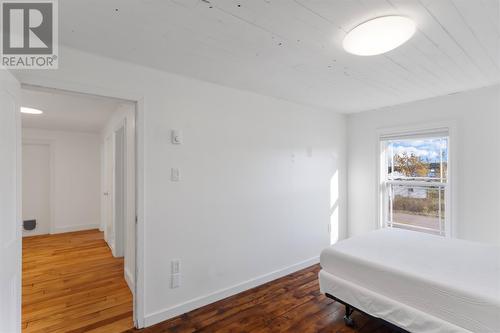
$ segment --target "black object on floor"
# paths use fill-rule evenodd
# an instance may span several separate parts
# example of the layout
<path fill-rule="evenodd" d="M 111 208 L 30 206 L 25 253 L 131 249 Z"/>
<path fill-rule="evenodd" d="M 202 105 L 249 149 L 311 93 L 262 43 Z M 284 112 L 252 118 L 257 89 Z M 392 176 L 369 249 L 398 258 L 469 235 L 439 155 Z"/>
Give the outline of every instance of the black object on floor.
<path fill-rule="evenodd" d="M 33 220 L 24 220 L 23 222 L 23 226 L 24 230 L 30 231 L 35 229 L 36 227 L 36 219 L 31 219 Z"/>

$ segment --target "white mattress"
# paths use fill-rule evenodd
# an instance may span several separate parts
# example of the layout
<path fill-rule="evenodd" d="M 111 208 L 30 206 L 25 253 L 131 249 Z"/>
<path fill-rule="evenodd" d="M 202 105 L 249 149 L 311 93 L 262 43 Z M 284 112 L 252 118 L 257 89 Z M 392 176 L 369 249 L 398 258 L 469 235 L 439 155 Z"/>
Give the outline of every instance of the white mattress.
<path fill-rule="evenodd" d="M 322 268 L 326 273 L 323 280 L 322 291 L 327 293 L 331 289 L 334 278 L 362 288 L 406 306 L 475 333 L 490 332 L 500 333 L 500 247 L 496 246 L 443 238 L 417 232 L 391 228 L 386 228 L 342 241 L 322 251 L 320 260 Z M 396 324 L 400 324 L 392 318 L 383 318 Z M 426 327 L 421 323 L 410 327 Z M 342 299 L 349 303 L 350 299 Z M 333 278 L 324 279 L 329 276 Z"/>

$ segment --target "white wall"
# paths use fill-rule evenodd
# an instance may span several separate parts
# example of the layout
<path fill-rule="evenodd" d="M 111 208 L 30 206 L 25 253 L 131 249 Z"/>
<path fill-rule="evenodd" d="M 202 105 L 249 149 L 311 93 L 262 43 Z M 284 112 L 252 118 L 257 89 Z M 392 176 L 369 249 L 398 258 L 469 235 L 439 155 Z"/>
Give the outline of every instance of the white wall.
<path fill-rule="evenodd" d="M 22 194 L 22 216 L 23 220 L 27 220 L 36 219 L 36 227 L 32 230 L 27 230 L 23 229 L 23 236 L 31 236 L 45 234 L 49 234 L 51 230 L 51 204 L 50 200 L 51 196 L 51 154 L 50 145 L 37 143 L 39 144 L 22 144 L 22 183 L 23 187 Z"/>
<path fill-rule="evenodd" d="M 321 250 L 331 242 L 328 227 L 331 212 L 330 180 L 338 170 L 340 187 L 339 212 L 340 237 L 345 233 L 345 116 L 251 93 L 186 78 L 63 48 L 60 52 L 60 67 L 58 71 L 16 72 L 22 82 L 123 97 L 129 92 L 141 98 L 138 122 L 139 134 L 139 176 L 139 222 L 144 229 L 144 252 L 140 263 L 144 265 L 145 308 L 139 310 L 149 325 L 315 262 Z M 182 259 L 182 287 L 170 290 L 170 261 L 175 258 Z M 184 145 L 170 145 L 170 129 L 181 129 L 184 134 Z M 170 182 L 170 170 L 173 166 L 181 169 L 181 183 Z"/>
<path fill-rule="evenodd" d="M 124 270 L 126 280 L 133 293 L 134 289 L 135 253 L 135 216 L 136 212 L 135 201 L 135 112 L 135 104 L 131 103 L 122 103 L 112 114 L 101 133 L 101 149 L 104 154 L 105 150 L 105 141 L 107 137 L 112 137 L 116 129 L 121 126 L 125 121 L 126 127 L 126 166 L 125 170 L 126 174 L 126 216 L 125 239 L 125 254 L 124 259 L 125 263 Z M 102 168 L 104 176 L 105 160 L 103 155 L 102 162 Z M 105 210 L 105 203 L 103 200 L 101 204 L 103 214 Z M 104 214 L 101 221 L 105 221 Z M 100 192 L 106 192 L 103 188 Z M 104 179 L 101 184 L 104 186 Z M 104 224 L 102 227 L 105 228 Z"/>
<path fill-rule="evenodd" d="M 100 224 L 100 135 L 90 133 L 64 132 L 23 128 L 23 142 L 38 143 L 49 143 L 52 157 L 51 166 L 53 179 L 52 184 L 53 188 L 51 201 L 52 211 L 51 232 L 55 233 L 98 228 Z"/>
<path fill-rule="evenodd" d="M 500 86 L 496 86 L 445 96 L 353 115 L 348 118 L 348 230 L 350 236 L 356 235 L 374 229 L 377 222 L 376 170 L 377 162 L 377 129 L 410 125 L 430 124 L 443 121 L 455 121 L 457 128 L 456 141 L 449 144 L 455 145 L 458 165 L 452 166 L 456 174 L 456 184 L 453 184 L 456 194 L 457 214 L 453 216 L 456 229 L 455 237 L 466 239 L 500 244 L 500 212 L 498 208 L 500 203 L 500 179 L 496 175 L 500 169 Z"/>

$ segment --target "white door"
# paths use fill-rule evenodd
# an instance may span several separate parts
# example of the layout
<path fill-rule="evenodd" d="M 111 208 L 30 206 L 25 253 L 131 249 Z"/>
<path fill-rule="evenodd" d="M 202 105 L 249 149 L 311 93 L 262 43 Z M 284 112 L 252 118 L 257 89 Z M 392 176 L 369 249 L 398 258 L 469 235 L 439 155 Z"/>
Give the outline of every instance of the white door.
<path fill-rule="evenodd" d="M 114 203 L 114 222 L 113 226 L 114 240 L 114 257 L 124 257 L 125 227 L 126 212 L 125 209 L 125 135 L 125 128 L 124 126 L 115 131 L 114 160 L 114 189 L 113 193 Z"/>
<path fill-rule="evenodd" d="M 16 79 L 7 70 L 0 70 L 0 206 L 0 333 L 15 333 L 21 331 L 21 221 L 21 148 L 19 101 L 20 86 Z"/>
<path fill-rule="evenodd" d="M 23 144 L 22 155 L 22 220 L 36 220 L 36 228 L 33 230 L 23 230 L 23 236 L 28 236 L 46 234 L 50 234 L 50 146 L 46 144 Z"/>
<path fill-rule="evenodd" d="M 113 155 L 113 146 L 112 137 L 108 136 L 105 140 L 104 149 L 105 172 L 104 181 L 104 203 L 105 227 L 104 231 L 105 235 L 105 239 L 109 246 L 113 249 L 114 247 L 113 222 Z"/>

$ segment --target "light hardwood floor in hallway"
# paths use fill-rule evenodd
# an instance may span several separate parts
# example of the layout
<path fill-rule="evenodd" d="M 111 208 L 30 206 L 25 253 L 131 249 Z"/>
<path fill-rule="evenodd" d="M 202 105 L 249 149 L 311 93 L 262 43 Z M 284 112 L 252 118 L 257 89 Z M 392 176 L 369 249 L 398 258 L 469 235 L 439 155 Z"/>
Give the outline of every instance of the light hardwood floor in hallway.
<path fill-rule="evenodd" d="M 52 235 L 27 237 L 23 238 L 23 274 L 22 319 L 23 333 L 34 332 L 95 332 L 120 332 L 133 327 L 132 316 L 132 296 L 124 278 L 123 258 L 114 258 L 103 238 L 103 234 L 97 230 L 84 231 Z"/>

